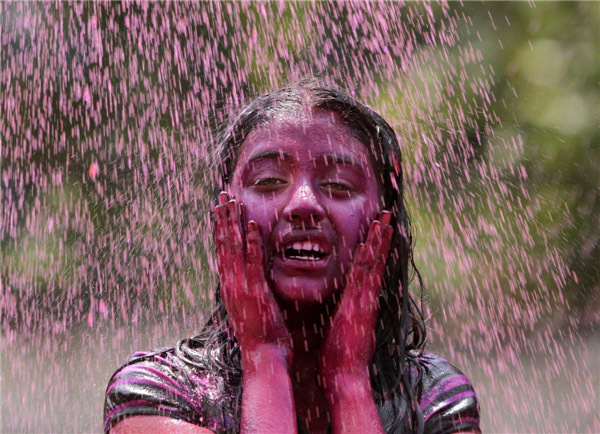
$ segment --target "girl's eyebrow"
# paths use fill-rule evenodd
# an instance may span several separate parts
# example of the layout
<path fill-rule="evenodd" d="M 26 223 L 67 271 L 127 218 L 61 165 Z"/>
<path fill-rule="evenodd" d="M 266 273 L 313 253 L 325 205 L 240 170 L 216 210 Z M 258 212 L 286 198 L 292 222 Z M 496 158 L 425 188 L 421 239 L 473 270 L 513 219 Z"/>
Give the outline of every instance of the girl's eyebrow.
<path fill-rule="evenodd" d="M 351 166 L 358 169 L 362 169 L 364 167 L 353 158 L 349 156 L 336 154 L 327 153 L 323 153 L 316 157 L 315 160 L 322 162 L 326 164 L 335 164 Z"/>
<path fill-rule="evenodd" d="M 291 154 L 283 151 L 277 150 L 268 150 L 266 151 L 260 152 L 254 155 L 249 159 L 248 164 L 250 164 L 260 160 L 271 159 L 281 160 L 286 161 L 290 161 L 293 159 Z"/>
<path fill-rule="evenodd" d="M 345 166 L 349 166 L 358 169 L 363 169 L 363 166 L 354 158 L 352 156 L 329 153 L 323 153 L 316 156 L 313 160 L 314 161 L 319 164 L 335 164 Z M 259 152 L 251 157 L 248 162 L 248 166 L 258 161 L 265 160 L 292 161 L 294 160 L 293 156 L 289 153 L 284 151 L 273 149 L 275 150 L 268 150 Z"/>

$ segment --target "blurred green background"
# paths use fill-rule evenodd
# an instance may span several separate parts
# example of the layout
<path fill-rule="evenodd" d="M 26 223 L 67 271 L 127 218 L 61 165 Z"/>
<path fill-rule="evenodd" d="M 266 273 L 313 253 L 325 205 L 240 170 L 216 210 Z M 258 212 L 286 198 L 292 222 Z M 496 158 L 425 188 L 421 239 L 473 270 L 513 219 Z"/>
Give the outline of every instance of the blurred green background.
<path fill-rule="evenodd" d="M 599 432 L 600 288 L 600 2 L 468 2 L 444 4 L 293 3 L 103 4 L 1 3 L 1 31 L 2 263 L 2 408 L 0 432 L 100 432 L 103 392 L 110 375 L 134 350 L 166 346 L 199 330 L 210 303 L 214 280 L 209 211 L 213 182 L 208 158 L 216 130 L 236 107 L 260 93 L 308 74 L 319 74 L 345 87 L 384 115 L 397 130 L 405 157 L 408 202 L 416 237 L 415 259 L 424 279 L 431 349 L 445 356 L 470 376 L 480 397 L 485 432 Z"/>

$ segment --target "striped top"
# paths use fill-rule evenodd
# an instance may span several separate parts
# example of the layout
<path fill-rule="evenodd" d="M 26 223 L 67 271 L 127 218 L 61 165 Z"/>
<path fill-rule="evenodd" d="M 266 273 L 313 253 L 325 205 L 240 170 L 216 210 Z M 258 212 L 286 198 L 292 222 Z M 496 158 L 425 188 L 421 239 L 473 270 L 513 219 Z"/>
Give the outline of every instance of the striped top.
<path fill-rule="evenodd" d="M 120 420 L 137 415 L 159 415 L 183 420 L 210 429 L 219 434 L 237 432 L 239 392 L 230 390 L 227 380 L 215 373 L 203 370 L 178 356 L 174 348 L 160 351 L 134 353 L 128 362 L 115 373 L 109 382 L 105 397 L 104 416 L 105 434 Z M 466 376 L 443 358 L 426 352 L 422 357 L 428 368 L 422 382 L 420 405 L 424 420 L 424 432 L 446 434 L 463 431 L 480 432 L 478 402 L 474 391 Z M 305 431 L 300 425 L 299 432 Z"/>

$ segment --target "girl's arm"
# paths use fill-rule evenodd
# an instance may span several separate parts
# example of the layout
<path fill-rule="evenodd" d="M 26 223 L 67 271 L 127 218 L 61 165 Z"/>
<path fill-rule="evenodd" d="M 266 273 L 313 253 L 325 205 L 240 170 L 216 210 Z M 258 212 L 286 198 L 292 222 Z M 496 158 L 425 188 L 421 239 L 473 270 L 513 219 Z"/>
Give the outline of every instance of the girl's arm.
<path fill-rule="evenodd" d="M 242 352 L 243 385 L 242 400 L 242 418 L 241 433 L 297 433 L 297 427 L 296 414 L 288 363 L 289 356 L 276 347 L 268 345 L 263 345 L 250 352 Z"/>
<path fill-rule="evenodd" d="M 332 425 L 332 433 L 354 433 L 358 434 L 379 433 L 384 433 L 384 429 L 373 396 L 369 374 L 367 371 L 366 375 L 354 374 L 343 374 L 335 377 L 336 386 L 331 388 L 332 391 L 328 394 L 327 398 Z"/>
<path fill-rule="evenodd" d="M 110 434 L 160 434 L 167 433 L 190 434 L 214 434 L 212 430 L 195 425 L 185 421 L 163 416 L 147 416 L 139 415 L 124 419 L 110 429 Z"/>

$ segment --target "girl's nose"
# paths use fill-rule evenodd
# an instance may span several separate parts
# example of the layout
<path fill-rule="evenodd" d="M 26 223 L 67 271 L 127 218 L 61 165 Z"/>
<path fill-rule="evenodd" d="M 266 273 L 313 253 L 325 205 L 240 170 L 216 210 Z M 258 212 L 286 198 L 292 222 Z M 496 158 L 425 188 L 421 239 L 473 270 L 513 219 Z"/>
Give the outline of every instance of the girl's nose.
<path fill-rule="evenodd" d="M 314 190 L 308 182 L 303 182 L 296 187 L 291 196 L 290 201 L 284 208 L 283 215 L 288 221 L 300 223 L 304 225 L 315 226 L 325 217 L 325 211 L 320 202 L 317 195 Z"/>

